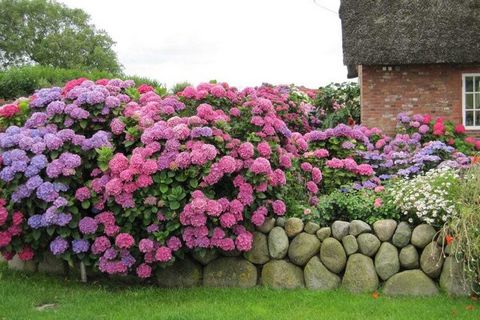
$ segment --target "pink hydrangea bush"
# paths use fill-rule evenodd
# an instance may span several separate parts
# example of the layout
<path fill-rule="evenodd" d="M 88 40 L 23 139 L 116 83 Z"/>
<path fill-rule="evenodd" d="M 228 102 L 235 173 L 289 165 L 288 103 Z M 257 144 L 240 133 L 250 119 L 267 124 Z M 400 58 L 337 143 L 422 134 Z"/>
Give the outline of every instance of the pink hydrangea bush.
<path fill-rule="evenodd" d="M 175 94 L 168 94 L 146 85 L 136 88 L 132 81 L 102 79 L 95 83 L 85 79 L 76 79 L 59 88 L 40 89 L 29 100 L 28 117 L 17 126 L 10 126 L 0 133 L 0 186 L 6 199 L 0 208 L 0 251 L 9 259 L 16 253 L 25 261 L 46 250 L 70 262 L 83 261 L 108 274 L 136 273 L 140 278 L 149 278 L 158 267 L 170 264 L 187 251 L 218 250 L 224 252 L 251 250 L 254 230 L 270 217 L 314 214 L 320 196 L 345 185 L 353 184 L 357 188 L 378 188 L 387 177 L 412 175 L 437 165 L 468 166 L 469 159 L 453 147 L 417 132 L 405 133 L 390 138 L 377 129 L 342 124 L 322 131 L 312 129 L 312 102 L 315 92 L 304 88 L 265 85 L 239 90 L 224 83 L 203 83 L 195 87 L 190 86 Z"/>

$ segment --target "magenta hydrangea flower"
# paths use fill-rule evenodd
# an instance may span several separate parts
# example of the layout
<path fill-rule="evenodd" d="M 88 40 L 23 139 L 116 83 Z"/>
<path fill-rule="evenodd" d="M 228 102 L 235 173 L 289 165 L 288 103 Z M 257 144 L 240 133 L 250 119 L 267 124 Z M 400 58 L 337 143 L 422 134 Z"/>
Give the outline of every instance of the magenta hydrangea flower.
<path fill-rule="evenodd" d="M 133 237 L 130 234 L 126 233 L 121 233 L 117 235 L 115 239 L 115 244 L 118 248 L 123 249 L 128 249 L 133 246 L 135 242 Z"/>
<path fill-rule="evenodd" d="M 169 248 L 165 246 L 162 246 L 158 248 L 155 254 L 155 257 L 157 261 L 162 262 L 167 262 L 171 260 L 172 258 L 172 250 Z"/>
<path fill-rule="evenodd" d="M 271 172 L 271 166 L 269 160 L 268 160 L 264 158 L 260 157 L 254 160 L 254 161 L 250 167 L 250 171 L 256 174 L 267 174 Z"/>
<path fill-rule="evenodd" d="M 281 216 L 285 214 L 286 212 L 286 207 L 285 203 L 281 200 L 275 200 L 272 204 L 272 208 L 273 210 L 276 215 Z"/>
<path fill-rule="evenodd" d="M 84 201 L 90 199 L 91 196 L 90 191 L 87 187 L 82 187 L 78 189 L 77 190 L 75 194 L 75 198 L 78 200 L 83 202 Z"/>

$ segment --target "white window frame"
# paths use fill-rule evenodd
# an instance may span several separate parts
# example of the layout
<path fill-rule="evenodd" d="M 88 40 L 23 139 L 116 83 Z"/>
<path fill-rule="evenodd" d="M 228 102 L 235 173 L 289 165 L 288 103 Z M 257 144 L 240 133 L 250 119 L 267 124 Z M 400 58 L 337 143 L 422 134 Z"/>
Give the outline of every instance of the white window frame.
<path fill-rule="evenodd" d="M 462 121 L 464 126 L 466 130 L 480 130 L 480 123 L 475 126 L 467 126 L 466 123 L 466 77 L 476 77 L 480 78 L 480 73 L 465 73 L 463 74 L 462 75 Z M 480 90 L 473 92 L 473 105 L 475 108 L 475 94 L 478 93 L 480 94 Z M 473 109 L 475 110 L 474 115 L 474 121 L 475 119 L 475 112 L 480 112 L 480 109 Z"/>

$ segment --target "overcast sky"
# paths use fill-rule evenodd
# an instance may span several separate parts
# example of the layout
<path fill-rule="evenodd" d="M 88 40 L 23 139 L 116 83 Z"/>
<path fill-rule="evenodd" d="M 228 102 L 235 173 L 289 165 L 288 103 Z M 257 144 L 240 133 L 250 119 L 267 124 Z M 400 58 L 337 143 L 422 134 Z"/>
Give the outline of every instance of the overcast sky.
<path fill-rule="evenodd" d="M 116 42 L 115 48 L 127 74 L 134 74 L 154 78 L 170 86 L 178 82 L 188 81 L 194 84 L 214 79 L 241 87 L 258 85 L 264 82 L 275 84 L 295 84 L 316 87 L 332 82 L 346 81 L 347 72 L 342 62 L 341 24 L 338 15 L 339 0 L 306 0 L 139 0 L 131 1 L 109 0 L 60 0 L 70 7 L 82 8 L 91 15 L 92 22 L 98 28 L 106 30 Z"/>

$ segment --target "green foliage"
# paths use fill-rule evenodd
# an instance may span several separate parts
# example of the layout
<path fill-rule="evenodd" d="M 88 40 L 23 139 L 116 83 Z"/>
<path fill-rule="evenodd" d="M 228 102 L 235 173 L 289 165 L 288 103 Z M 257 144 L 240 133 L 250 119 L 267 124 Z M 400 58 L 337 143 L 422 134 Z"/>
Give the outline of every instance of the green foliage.
<path fill-rule="evenodd" d="M 178 83 L 173 86 L 171 90 L 174 94 L 175 94 L 184 90 L 187 87 L 192 85 L 190 83 L 185 81 L 185 82 Z"/>
<path fill-rule="evenodd" d="M 468 275 L 475 279 L 478 285 L 480 282 L 480 214 L 479 210 L 480 206 L 480 165 L 477 164 L 465 172 L 462 179 L 453 187 L 453 196 L 456 200 L 457 210 L 458 213 L 452 218 L 446 229 L 453 237 L 453 253 L 459 260 L 463 259 L 465 262 L 465 269 Z"/>
<path fill-rule="evenodd" d="M 390 204 L 387 193 L 383 192 L 376 192 L 366 189 L 358 190 L 350 189 L 344 190 L 336 190 L 327 195 L 321 197 L 317 206 L 318 212 L 318 216 L 312 215 L 312 220 L 316 221 L 324 225 L 326 225 L 336 220 L 340 220 L 349 221 L 358 219 L 370 223 L 383 219 L 398 219 L 400 217 L 400 213 L 396 207 Z M 380 206 L 375 206 L 375 199 L 381 199 Z"/>
<path fill-rule="evenodd" d="M 5 68 L 13 66 L 19 66 L 27 64 L 35 64 L 64 68 L 79 68 L 83 70 L 102 70 L 114 73 L 121 72 L 121 66 L 113 49 L 114 42 L 105 31 L 96 29 L 94 25 L 89 23 L 90 18 L 88 14 L 80 9 L 72 9 L 54 1 L 40 0 L 1 0 L 0 5 L 0 14 L 2 18 L 0 22 L 0 47 L 1 67 Z"/>
<path fill-rule="evenodd" d="M 343 83 L 333 83 L 319 89 L 314 104 L 316 108 L 316 116 L 321 120 L 321 128 L 325 129 L 332 128 L 341 123 L 347 124 L 349 122 L 360 123 L 360 88 L 356 83 L 348 82 Z"/>

